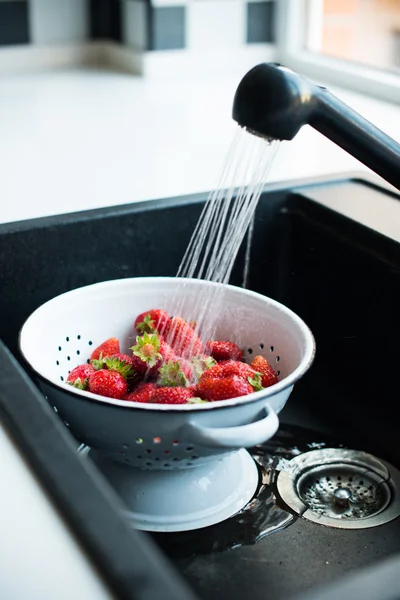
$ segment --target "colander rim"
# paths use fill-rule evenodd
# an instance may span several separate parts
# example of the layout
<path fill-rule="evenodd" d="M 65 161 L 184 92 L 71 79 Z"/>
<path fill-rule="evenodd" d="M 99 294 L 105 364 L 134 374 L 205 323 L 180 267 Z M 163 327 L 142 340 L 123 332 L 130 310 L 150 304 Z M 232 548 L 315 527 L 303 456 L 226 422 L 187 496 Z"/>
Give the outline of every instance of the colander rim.
<path fill-rule="evenodd" d="M 163 281 L 179 281 L 183 279 L 176 277 L 155 276 L 151 277 L 135 277 L 103 281 L 79 287 L 57 295 L 41 305 L 30 314 L 21 327 L 18 338 L 20 352 L 26 363 L 41 381 L 73 397 L 130 410 L 138 410 L 176 413 L 215 410 L 221 410 L 243 405 L 272 397 L 293 386 L 309 368 L 314 360 L 316 349 L 315 339 L 309 327 L 295 312 L 283 304 L 269 297 L 254 291 L 227 284 L 225 287 L 263 301 L 267 300 L 269 304 L 274 306 L 293 319 L 299 327 L 305 339 L 305 350 L 304 355 L 298 366 L 286 377 L 273 386 L 247 395 L 225 400 L 203 404 L 184 404 L 178 405 L 166 404 L 144 403 L 108 398 L 93 393 L 68 386 L 63 382 L 54 381 L 45 376 L 35 368 L 25 354 L 23 346 L 23 338 L 24 330 L 30 320 L 39 311 L 58 298 L 77 293 L 89 287 L 113 285 L 123 282 L 127 285 L 133 281 L 153 283 Z M 194 278 L 186 278 L 185 282 L 202 285 L 217 286 L 222 284 Z"/>

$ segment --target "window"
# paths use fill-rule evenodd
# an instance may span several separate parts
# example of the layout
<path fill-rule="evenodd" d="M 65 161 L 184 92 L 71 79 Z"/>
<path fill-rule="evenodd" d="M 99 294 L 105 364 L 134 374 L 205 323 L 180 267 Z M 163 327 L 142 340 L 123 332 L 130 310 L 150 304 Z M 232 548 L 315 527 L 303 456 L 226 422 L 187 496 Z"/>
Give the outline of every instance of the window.
<path fill-rule="evenodd" d="M 346 86 L 391 101 L 400 102 L 400 0 L 278 0 L 277 31 L 279 59 L 285 65 L 323 82 Z"/>

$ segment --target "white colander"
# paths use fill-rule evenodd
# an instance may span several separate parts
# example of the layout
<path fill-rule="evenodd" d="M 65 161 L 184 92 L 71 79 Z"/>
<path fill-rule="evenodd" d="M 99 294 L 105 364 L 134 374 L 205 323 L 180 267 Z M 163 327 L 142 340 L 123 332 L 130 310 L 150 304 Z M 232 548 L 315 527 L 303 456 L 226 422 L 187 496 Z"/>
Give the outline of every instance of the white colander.
<path fill-rule="evenodd" d="M 41 306 L 25 322 L 20 335 L 20 348 L 26 360 L 38 375 L 40 386 L 51 404 L 78 439 L 91 449 L 90 453 L 99 467 L 125 499 L 134 526 L 147 530 L 172 531 L 197 528 L 217 522 L 235 513 L 249 501 L 258 485 L 257 469 L 247 452 L 239 449 L 262 443 L 274 435 L 279 425 L 277 415 L 283 407 L 295 383 L 310 366 L 314 355 L 314 342 L 311 332 L 298 316 L 282 305 L 260 294 L 227 285 L 224 294 L 224 309 L 218 316 L 216 338 L 237 341 L 244 350 L 247 363 L 257 354 L 264 355 L 279 373 L 279 383 L 272 387 L 246 396 L 214 403 L 194 405 L 165 405 L 145 404 L 111 399 L 81 391 L 65 384 L 68 371 L 87 360 L 94 348 L 109 337 L 119 337 L 122 353 L 135 343 L 134 319 L 141 313 L 154 307 L 171 312 L 179 278 L 132 278 L 95 284 L 60 295 Z M 185 280 L 185 293 L 181 317 L 196 320 L 193 309 L 200 293 L 212 293 L 217 284 L 200 280 Z"/>

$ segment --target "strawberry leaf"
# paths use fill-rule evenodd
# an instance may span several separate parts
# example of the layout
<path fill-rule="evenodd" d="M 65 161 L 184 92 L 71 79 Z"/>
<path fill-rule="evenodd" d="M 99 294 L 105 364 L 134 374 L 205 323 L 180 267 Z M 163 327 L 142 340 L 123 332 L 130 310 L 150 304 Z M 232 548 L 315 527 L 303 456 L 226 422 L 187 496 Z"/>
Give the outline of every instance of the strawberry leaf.
<path fill-rule="evenodd" d="M 187 403 L 192 404 L 198 404 L 207 403 L 210 401 L 197 397 L 192 397 L 187 400 Z"/>
<path fill-rule="evenodd" d="M 251 386 L 253 387 L 254 391 L 259 391 L 263 389 L 264 389 L 261 383 L 261 379 L 262 377 L 261 373 L 256 372 L 253 378 L 249 376 L 247 379 Z"/>
<path fill-rule="evenodd" d="M 68 384 L 78 389 L 82 390 L 86 390 L 88 387 L 88 378 L 82 380 L 81 378 L 78 378 L 74 381 L 67 381 Z"/>
<path fill-rule="evenodd" d="M 108 369 L 120 373 L 126 380 L 134 375 L 135 373 L 130 364 L 126 361 L 119 358 L 111 357 L 105 357 L 104 362 Z"/>
<path fill-rule="evenodd" d="M 218 363 L 210 356 L 209 357 L 203 356 L 196 356 L 192 358 L 192 362 L 195 376 L 199 379 L 203 372 L 209 369 Z"/>
<path fill-rule="evenodd" d="M 159 377 L 157 382 L 159 386 L 164 387 L 186 387 L 188 382 L 186 377 L 182 370 L 179 362 L 169 361 L 159 368 Z"/>
<path fill-rule="evenodd" d="M 161 342 L 159 336 L 156 334 L 150 334 L 146 332 L 141 336 L 136 336 L 136 344 L 130 348 L 135 356 L 139 357 L 143 362 L 147 363 L 149 367 L 153 367 L 162 356 L 159 352 Z"/>
<path fill-rule="evenodd" d="M 144 332 L 152 333 L 156 331 L 155 326 L 154 328 L 155 321 L 156 320 L 152 319 L 150 314 L 147 314 L 141 322 L 137 324 L 136 329 L 141 333 L 146 333 Z"/>
<path fill-rule="evenodd" d="M 102 353 L 101 352 L 98 359 L 93 359 L 91 360 L 91 364 L 95 370 L 99 370 L 103 368 L 105 363 L 105 360 Z"/>

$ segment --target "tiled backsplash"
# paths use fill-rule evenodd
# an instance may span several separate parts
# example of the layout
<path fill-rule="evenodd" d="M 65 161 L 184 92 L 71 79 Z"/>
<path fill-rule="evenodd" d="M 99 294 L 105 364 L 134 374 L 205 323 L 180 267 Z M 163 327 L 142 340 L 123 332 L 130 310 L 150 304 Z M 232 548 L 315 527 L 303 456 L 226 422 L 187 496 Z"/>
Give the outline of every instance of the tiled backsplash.
<path fill-rule="evenodd" d="M 274 42 L 274 13 L 277 0 L 85 0 L 0 0 L 0 46 L 34 44 L 38 46 L 80 42 L 90 40 L 112 40 L 137 50 L 206 49 L 238 46 L 242 44 Z"/>

